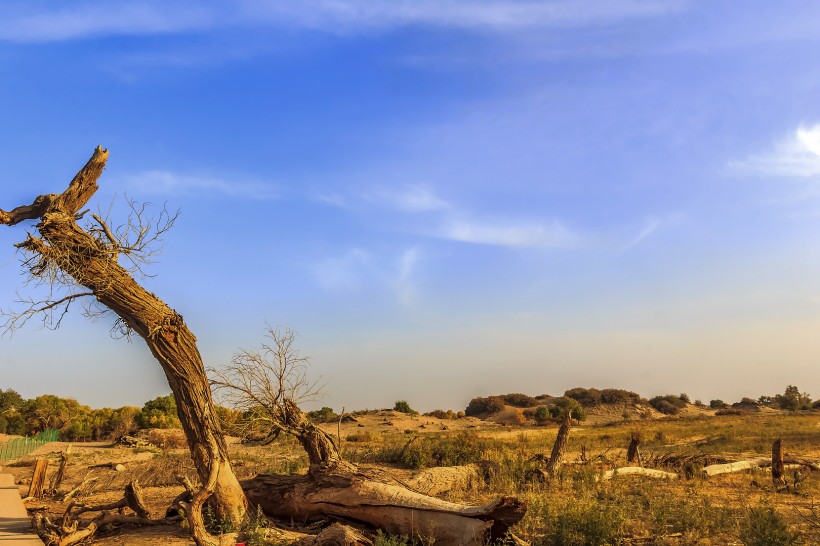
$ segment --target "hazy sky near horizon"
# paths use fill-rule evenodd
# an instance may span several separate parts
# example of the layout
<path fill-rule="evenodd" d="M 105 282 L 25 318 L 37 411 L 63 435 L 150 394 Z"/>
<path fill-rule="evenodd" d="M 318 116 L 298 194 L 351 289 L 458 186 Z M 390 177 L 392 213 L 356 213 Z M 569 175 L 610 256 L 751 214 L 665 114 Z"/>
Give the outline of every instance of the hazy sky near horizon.
<path fill-rule="evenodd" d="M 684 392 L 707 401 L 782 392 L 789 383 L 820 397 L 820 61 L 820 3 L 800 1 L 574 0 L 515 1 L 343 0 L 167 1 L 0 3 L 0 174 L 0 207 L 7 210 L 44 193 L 60 192 L 99 143 L 112 152 L 92 206 L 106 208 L 117 195 L 111 219 L 123 217 L 122 195 L 182 210 L 145 285 L 187 318 L 208 366 L 222 366 L 239 348 L 253 348 L 263 340 L 266 323 L 293 327 L 316 375 L 327 381 L 325 405 L 350 408 L 386 407 L 403 398 L 419 409 L 463 408 L 472 396 L 512 392 L 559 394 L 574 386 L 621 387 L 649 395 Z M 34 323 L 1 341 L 2 388 L 14 388 L 27 397 L 50 392 L 96 406 L 138 405 L 170 390 L 143 343 L 111 339 L 107 319 L 92 323 L 75 311 L 55 333 Z M 16 292 L 29 296 L 14 247 L 34 225 L 0 228 L 0 307 L 16 309 Z"/>

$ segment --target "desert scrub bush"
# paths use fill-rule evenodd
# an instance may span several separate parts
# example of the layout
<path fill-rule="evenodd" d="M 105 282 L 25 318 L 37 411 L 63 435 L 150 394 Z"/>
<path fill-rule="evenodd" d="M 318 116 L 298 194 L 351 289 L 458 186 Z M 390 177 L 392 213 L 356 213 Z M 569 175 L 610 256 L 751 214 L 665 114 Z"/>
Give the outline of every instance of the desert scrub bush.
<path fill-rule="evenodd" d="M 179 449 L 188 448 L 187 440 L 182 430 L 176 429 L 150 429 L 144 433 L 145 439 L 154 445 L 163 449 Z"/>
<path fill-rule="evenodd" d="M 496 396 L 492 396 L 488 397 L 477 397 L 472 399 L 469 403 L 465 411 L 465 416 L 477 416 L 487 414 L 493 414 L 501 411 L 505 409 L 505 404 L 503 398 Z"/>
<path fill-rule="evenodd" d="M 622 389 L 607 388 L 600 391 L 600 399 L 603 404 L 640 404 L 643 400 L 641 396 L 634 392 Z"/>
<path fill-rule="evenodd" d="M 584 388 L 578 387 L 565 391 L 564 398 L 574 399 L 584 407 L 593 407 L 601 404 L 601 391 L 594 388 Z"/>
<path fill-rule="evenodd" d="M 256 512 L 248 517 L 246 514 L 246 519 L 241 528 L 241 532 L 244 542 L 247 546 L 271 546 L 267 540 L 267 536 L 269 525 L 268 519 L 264 514 L 260 506 L 257 506 Z"/>
<path fill-rule="evenodd" d="M 508 405 L 520 408 L 528 408 L 537 406 L 539 402 L 535 398 L 525 394 L 519 393 L 511 393 L 509 394 L 501 395 L 500 398 Z"/>
<path fill-rule="evenodd" d="M 293 475 L 302 473 L 306 469 L 308 468 L 309 464 L 306 456 L 301 456 L 297 458 L 284 458 L 269 464 L 264 473 L 269 474 Z"/>
<path fill-rule="evenodd" d="M 692 487 L 685 495 L 672 496 L 655 492 L 648 493 L 647 519 L 651 522 L 653 534 L 657 536 L 680 533 L 689 540 L 698 540 L 709 537 L 722 536 L 734 530 L 737 517 L 736 510 L 729 508 L 717 506 L 712 503 L 708 496 L 698 495 Z"/>
<path fill-rule="evenodd" d="M 571 418 L 580 421 L 585 420 L 586 416 L 586 412 L 580 402 L 575 399 L 569 397 L 555 398 L 549 407 L 549 412 L 552 418 L 556 420 L 561 420 L 568 412 Z"/>
<path fill-rule="evenodd" d="M 437 409 L 423 414 L 424 416 L 433 417 L 444 420 L 450 420 L 458 418 L 458 414 L 452 410 L 445 410 Z"/>
<path fill-rule="evenodd" d="M 658 411 L 666 415 L 675 415 L 679 413 L 681 409 L 687 405 L 687 401 L 683 400 L 679 395 L 666 395 L 664 396 L 655 396 L 649 400 L 649 404 Z"/>
<path fill-rule="evenodd" d="M 378 440 L 378 435 L 373 432 L 368 430 L 358 431 L 354 433 L 348 435 L 345 437 L 345 441 L 357 443 L 372 442 Z"/>
<path fill-rule="evenodd" d="M 738 416 L 743 415 L 747 415 L 748 411 L 738 408 L 727 408 L 725 409 L 720 409 L 715 412 L 715 416 L 721 416 L 734 415 Z"/>
<path fill-rule="evenodd" d="M 332 422 L 338 420 L 339 415 L 335 413 L 333 409 L 329 407 L 323 407 L 320 409 L 307 412 L 307 417 L 315 423 L 323 423 Z"/>
<path fill-rule="evenodd" d="M 604 546 L 621 543 L 627 521 L 624 509 L 616 502 L 598 501 L 591 490 L 581 497 L 567 494 L 534 495 L 528 498 L 529 506 L 528 514 L 520 526 L 534 546 Z"/>
<path fill-rule="evenodd" d="M 741 523 L 741 529 L 738 537 L 744 546 L 791 546 L 801 544 L 799 533 L 791 531 L 786 521 L 770 506 L 751 507 Z"/>
<path fill-rule="evenodd" d="M 394 410 L 399 412 L 411 415 L 417 415 L 418 413 L 416 410 L 412 409 L 408 402 L 405 400 L 397 400 L 394 405 Z"/>
<path fill-rule="evenodd" d="M 362 462 L 376 462 L 398 464 L 408 468 L 417 469 L 435 466 L 456 466 L 480 461 L 486 443 L 474 432 L 462 431 L 454 435 L 433 435 L 417 436 L 405 442 L 403 437 L 392 438 L 371 452 L 358 453 L 357 458 Z"/>

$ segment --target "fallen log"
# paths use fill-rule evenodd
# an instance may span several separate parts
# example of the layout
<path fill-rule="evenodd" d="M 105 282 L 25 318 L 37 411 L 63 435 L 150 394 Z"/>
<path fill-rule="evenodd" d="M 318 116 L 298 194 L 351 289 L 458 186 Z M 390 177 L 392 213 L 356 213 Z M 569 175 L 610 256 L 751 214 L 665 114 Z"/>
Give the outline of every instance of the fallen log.
<path fill-rule="evenodd" d="M 718 464 L 707 466 L 702 469 L 703 474 L 708 477 L 728 473 L 737 472 L 754 468 L 765 467 L 771 465 L 771 459 L 763 457 L 755 459 L 734 462 L 722 464 Z"/>
<path fill-rule="evenodd" d="M 491 470 L 488 465 L 474 464 L 450 467 L 435 467 L 424 470 L 406 482 L 407 487 L 415 491 L 432 497 L 453 491 L 466 491 L 474 489 L 486 483 L 488 474 Z"/>
<path fill-rule="evenodd" d="M 607 471 L 602 474 L 602 479 L 606 480 L 611 479 L 617 476 L 630 475 L 637 475 L 659 479 L 677 479 L 680 477 L 678 474 L 659 470 L 640 467 L 623 467 Z"/>
<path fill-rule="evenodd" d="M 437 499 L 397 486 L 374 481 L 348 470 L 335 470 L 325 473 L 314 473 L 302 476 L 259 475 L 254 478 L 241 482 L 249 501 L 260 506 L 266 514 L 282 519 L 292 519 L 307 521 L 331 517 L 342 518 L 385 530 L 391 533 L 416 538 L 426 538 L 432 535 L 437 542 L 454 546 L 477 546 L 503 538 L 511 526 L 521 520 L 526 510 L 525 504 L 517 499 L 506 497 L 483 506 L 465 506 Z"/>

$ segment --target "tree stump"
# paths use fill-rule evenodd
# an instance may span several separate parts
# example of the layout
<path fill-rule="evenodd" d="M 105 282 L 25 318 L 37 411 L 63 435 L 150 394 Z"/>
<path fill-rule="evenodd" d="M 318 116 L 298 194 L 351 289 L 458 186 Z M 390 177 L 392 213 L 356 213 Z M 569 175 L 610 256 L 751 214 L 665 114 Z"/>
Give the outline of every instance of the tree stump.
<path fill-rule="evenodd" d="M 785 478 L 784 455 L 783 447 L 781 439 L 777 439 L 773 442 L 772 449 L 772 464 L 771 468 L 772 480 L 775 488 L 785 485 Z"/>
<path fill-rule="evenodd" d="M 35 464 L 32 478 L 27 496 L 30 498 L 42 498 L 48 465 L 48 459 L 38 459 Z"/>
<path fill-rule="evenodd" d="M 640 433 L 633 431 L 631 434 L 631 438 L 629 446 L 627 452 L 627 462 L 633 463 L 638 461 L 638 464 L 642 466 L 642 464 L 639 446 L 641 440 Z"/>

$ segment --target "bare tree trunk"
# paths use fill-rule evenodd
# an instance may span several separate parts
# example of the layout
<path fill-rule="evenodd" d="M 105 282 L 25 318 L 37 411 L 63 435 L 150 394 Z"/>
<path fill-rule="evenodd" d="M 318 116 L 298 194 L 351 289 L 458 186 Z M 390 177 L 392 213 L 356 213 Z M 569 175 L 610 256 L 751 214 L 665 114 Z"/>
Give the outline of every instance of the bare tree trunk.
<path fill-rule="evenodd" d="M 27 497 L 30 498 L 42 498 L 48 465 L 48 459 L 37 459 L 34 467 Z"/>
<path fill-rule="evenodd" d="M 776 488 L 785 484 L 784 452 L 781 438 L 777 439 L 773 442 L 772 451 L 772 466 L 771 471 L 773 483 Z"/>
<path fill-rule="evenodd" d="M 331 436 L 319 428 L 290 400 L 283 401 L 284 409 L 284 428 L 295 435 L 308 456 L 311 473 L 331 470 L 343 463 L 336 445 Z"/>
<path fill-rule="evenodd" d="M 641 440 L 639 432 L 632 432 L 629 446 L 627 452 L 627 462 L 635 462 L 637 461 L 639 465 L 643 465 L 642 464 L 639 445 Z"/>
<path fill-rule="evenodd" d="M 559 429 L 551 454 L 550 458 L 546 466 L 546 471 L 550 477 L 553 477 L 558 466 L 562 461 L 564 450 L 568 441 L 571 425 L 571 419 L 570 412 L 568 411 Z"/>
<path fill-rule="evenodd" d="M 60 452 L 60 463 L 58 469 L 52 477 L 50 483 L 49 490 L 50 488 L 53 492 L 57 492 L 61 486 L 63 479 L 64 479 L 68 461 L 69 459 L 69 455 L 67 451 L 62 451 L 64 452 Z"/>
<path fill-rule="evenodd" d="M 144 289 L 116 259 L 116 254 L 76 224 L 77 214 L 97 190 L 97 181 L 108 158 L 108 151 L 98 147 L 85 167 L 78 173 L 65 192 L 38 197 L 32 205 L 17 208 L 8 213 L 0 210 L 0 222 L 12 225 L 26 219 L 39 219 L 38 230 L 42 239 L 31 235 L 18 246 L 41 258 L 32 267 L 33 275 L 51 262 L 79 284 L 89 289 L 100 303 L 115 312 L 125 324 L 143 338 L 151 352 L 161 365 L 177 402 L 178 414 L 202 483 L 207 482 L 212 465 L 218 468 L 217 480 L 212 501 L 218 517 L 240 523 L 247 506 L 247 500 L 230 466 L 227 449 L 215 412 L 211 394 L 195 337 L 186 326 L 182 317 L 151 292 Z"/>

